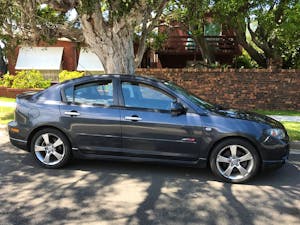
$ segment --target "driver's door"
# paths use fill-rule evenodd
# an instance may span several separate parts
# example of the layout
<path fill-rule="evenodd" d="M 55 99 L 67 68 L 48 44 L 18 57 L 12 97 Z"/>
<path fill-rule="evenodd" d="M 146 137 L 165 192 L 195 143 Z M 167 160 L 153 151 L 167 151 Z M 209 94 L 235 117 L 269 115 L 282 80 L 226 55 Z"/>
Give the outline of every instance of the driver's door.
<path fill-rule="evenodd" d="M 187 113 L 176 116 L 171 114 L 171 108 L 172 102 L 176 101 L 175 97 L 161 89 L 151 84 L 137 81 L 127 80 L 121 80 L 121 91 L 124 102 L 124 106 L 121 112 L 122 145 L 126 153 L 134 156 L 136 155 L 144 157 L 173 159 L 188 160 L 195 160 L 199 155 L 200 148 L 197 142 L 197 137 L 201 134 L 194 127 L 195 121 L 199 122 L 200 118 L 197 114 L 191 113 Z"/>

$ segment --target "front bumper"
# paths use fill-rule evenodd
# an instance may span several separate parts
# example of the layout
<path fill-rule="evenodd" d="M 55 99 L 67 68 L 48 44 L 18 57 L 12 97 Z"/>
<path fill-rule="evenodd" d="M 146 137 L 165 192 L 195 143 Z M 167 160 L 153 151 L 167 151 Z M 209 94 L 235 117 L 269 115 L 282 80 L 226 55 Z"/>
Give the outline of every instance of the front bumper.
<path fill-rule="evenodd" d="M 263 168 L 264 170 L 273 169 L 279 168 L 283 166 L 286 162 L 288 160 L 288 156 L 290 155 L 285 155 L 287 156 L 282 157 L 282 159 L 278 160 L 264 160 L 263 163 Z"/>
<path fill-rule="evenodd" d="M 276 139 L 278 140 L 270 140 L 267 142 L 262 142 L 260 151 L 262 159 L 263 165 L 263 169 L 270 169 L 282 167 L 288 159 L 289 157 L 290 150 L 290 146 L 288 140 L 280 140 Z"/>

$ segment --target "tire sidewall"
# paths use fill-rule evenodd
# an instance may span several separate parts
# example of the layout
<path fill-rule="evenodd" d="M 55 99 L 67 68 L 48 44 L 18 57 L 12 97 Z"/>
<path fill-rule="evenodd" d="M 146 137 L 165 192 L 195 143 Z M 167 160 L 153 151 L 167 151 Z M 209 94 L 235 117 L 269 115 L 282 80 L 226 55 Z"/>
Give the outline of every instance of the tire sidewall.
<path fill-rule="evenodd" d="M 254 146 L 247 141 L 240 139 L 230 139 L 223 141 L 213 148 L 209 161 L 210 163 L 210 167 L 213 173 L 223 180 L 223 181 L 231 183 L 244 183 L 248 181 L 254 177 L 257 173 L 260 167 L 260 161 L 261 161 L 257 151 Z M 217 167 L 216 159 L 218 154 L 224 147 L 225 147 L 230 145 L 239 145 L 244 147 L 251 153 L 254 160 L 253 161 L 253 167 L 249 174 L 245 177 L 240 179 L 230 179 L 223 176 L 220 172 Z"/>
<path fill-rule="evenodd" d="M 36 161 L 42 166 L 46 168 L 60 168 L 67 164 L 69 161 L 71 157 L 71 147 L 69 141 L 65 135 L 60 131 L 52 128 L 47 128 L 40 130 L 34 134 L 30 144 L 30 149 L 31 153 Z M 65 152 L 63 159 L 58 163 L 54 165 L 48 165 L 41 162 L 37 157 L 35 153 L 34 146 L 37 139 L 37 138 L 46 133 L 50 133 L 54 134 L 60 138 L 64 144 Z"/>

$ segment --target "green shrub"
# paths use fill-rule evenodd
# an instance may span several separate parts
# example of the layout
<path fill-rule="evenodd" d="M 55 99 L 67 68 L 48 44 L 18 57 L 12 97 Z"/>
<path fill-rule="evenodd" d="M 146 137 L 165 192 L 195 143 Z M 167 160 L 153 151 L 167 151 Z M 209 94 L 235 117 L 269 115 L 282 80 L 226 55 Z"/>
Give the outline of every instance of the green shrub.
<path fill-rule="evenodd" d="M 2 78 L 0 80 L 0 86 L 9 87 L 7 88 L 11 87 L 14 79 L 14 76 L 13 75 L 5 74 L 4 74 Z"/>
<path fill-rule="evenodd" d="M 84 72 L 72 71 L 70 71 L 64 70 L 60 72 L 59 75 L 59 82 L 63 82 L 63 81 L 72 79 L 76 78 L 81 77 L 84 75 Z"/>
<path fill-rule="evenodd" d="M 237 68 L 243 68 L 247 69 L 256 68 L 258 67 L 257 63 L 253 60 L 252 59 L 248 53 L 244 50 L 243 49 L 242 55 L 239 56 L 234 58 L 233 62 L 236 69 Z"/>
<path fill-rule="evenodd" d="M 46 80 L 39 71 L 33 70 L 28 71 L 24 70 L 23 71 L 17 72 L 17 73 L 14 77 L 13 82 L 11 87 L 14 88 L 46 88 L 50 86 L 51 82 L 50 80 Z"/>

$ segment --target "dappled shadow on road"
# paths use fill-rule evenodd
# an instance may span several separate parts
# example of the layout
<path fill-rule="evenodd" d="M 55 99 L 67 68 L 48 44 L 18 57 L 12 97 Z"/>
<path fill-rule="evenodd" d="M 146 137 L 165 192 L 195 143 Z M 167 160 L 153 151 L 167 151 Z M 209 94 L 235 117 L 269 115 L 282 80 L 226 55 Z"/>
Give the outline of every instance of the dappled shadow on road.
<path fill-rule="evenodd" d="M 33 160 L 30 154 L 13 148 L 9 143 L 1 143 L 0 148 L 0 156 L 1 160 L 0 173 L 1 178 L 0 189 L 0 222 L 11 224 L 61 224 L 65 223 L 80 224 L 84 223 L 121 224 L 243 224 L 274 223 L 276 217 L 276 223 L 287 223 L 291 224 L 299 222 L 299 202 L 300 188 L 299 165 L 290 163 L 280 170 L 261 174 L 248 184 L 242 185 L 225 184 L 216 180 L 208 170 L 137 163 L 114 162 L 90 160 L 73 160 L 66 168 L 54 170 L 40 168 Z M 295 162 L 300 162 L 300 155 L 292 157 Z"/>

